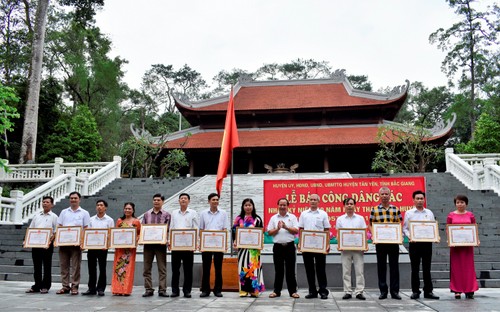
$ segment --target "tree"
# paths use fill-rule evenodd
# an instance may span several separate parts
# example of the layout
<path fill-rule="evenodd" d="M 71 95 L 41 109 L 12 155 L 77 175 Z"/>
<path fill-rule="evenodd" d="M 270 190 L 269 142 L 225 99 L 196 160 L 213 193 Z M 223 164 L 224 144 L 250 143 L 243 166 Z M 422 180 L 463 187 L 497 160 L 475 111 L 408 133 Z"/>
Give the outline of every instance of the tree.
<path fill-rule="evenodd" d="M 55 128 L 55 133 L 49 136 L 44 147 L 46 151 L 44 161 L 52 160 L 56 157 L 62 157 L 69 162 L 84 162 L 99 161 L 101 157 L 100 145 L 102 138 L 98 131 L 96 122 L 88 107 L 84 105 L 80 105 L 77 109 L 76 113 L 67 119 L 60 119 Z"/>
<path fill-rule="evenodd" d="M 251 73 L 245 70 L 235 68 L 230 71 L 222 70 L 215 76 L 213 77 L 213 81 L 218 85 L 211 94 L 211 96 L 216 96 L 226 94 L 230 91 L 231 86 L 234 86 L 241 78 L 252 80 L 255 75 L 254 73 Z"/>
<path fill-rule="evenodd" d="M 372 163 L 372 170 L 381 170 L 385 172 L 398 172 L 405 173 L 424 172 L 429 164 L 436 160 L 441 152 L 439 148 L 430 143 L 426 142 L 431 135 L 429 131 L 421 127 L 405 126 L 394 125 L 382 127 L 379 130 L 377 138 L 379 143 L 379 148 Z"/>
<path fill-rule="evenodd" d="M 6 159 L 10 158 L 9 157 L 8 142 L 7 132 L 12 131 L 13 125 L 12 119 L 19 118 L 19 114 L 18 114 L 16 109 L 9 104 L 15 102 L 19 100 L 12 88 L 6 87 L 0 83 L 0 133 L 3 135 L 0 137 L 0 141 L 4 146 L 4 151 Z M 5 165 L 5 161 L 0 158 L 0 168 L 3 168 Z"/>
<path fill-rule="evenodd" d="M 494 119 L 491 115 L 484 111 L 481 115 L 477 123 L 474 134 L 473 139 L 466 144 L 459 144 L 457 147 L 457 151 L 461 153 L 470 153 L 474 154 L 479 153 L 500 153 L 500 121 Z"/>
<path fill-rule="evenodd" d="M 23 135 L 21 145 L 21 151 L 19 161 L 21 164 L 26 162 L 35 160 L 37 135 L 38 112 L 40 88 L 42 70 L 45 33 L 49 0 L 39 0 L 36 12 L 35 23 L 35 28 L 32 49 L 31 63 L 29 79 L 28 96 L 24 119 Z"/>
<path fill-rule="evenodd" d="M 372 91 L 372 85 L 370 81 L 368 80 L 368 76 L 364 75 L 348 75 L 348 79 L 351 84 L 355 89 L 367 91 Z"/>
<path fill-rule="evenodd" d="M 167 155 L 161 162 L 161 172 L 162 170 L 161 176 L 168 178 L 174 178 L 178 176 L 180 169 L 189 165 L 188 160 L 187 162 L 186 156 L 183 150 L 179 149 L 174 149 L 169 151 Z"/>
<path fill-rule="evenodd" d="M 416 81 L 416 82 L 411 83 L 407 102 L 408 108 L 411 112 L 413 117 L 413 124 L 419 126 L 426 128 L 432 128 L 438 121 L 443 120 L 443 115 L 450 107 L 455 96 L 444 86 L 436 87 L 429 89 L 422 84 L 424 83 Z"/>
<path fill-rule="evenodd" d="M 447 0 L 450 6 L 461 19 L 446 30 L 441 28 L 430 35 L 429 40 L 432 44 L 437 43 L 438 48 L 448 52 L 442 64 L 442 69 L 448 76 L 451 85 L 456 74 L 459 73 L 458 85 L 459 89 L 467 93 L 468 106 L 466 111 L 470 127 L 470 134 L 474 133 L 474 127 L 481 110 L 480 103 L 476 100 L 486 82 L 497 78 L 498 70 L 491 70 L 492 66 L 498 65 L 490 62 L 492 55 L 499 44 L 497 39 L 500 28 L 500 9 L 495 3 L 492 7 L 488 6 L 487 12 L 479 12 L 473 8 L 474 0 Z"/>

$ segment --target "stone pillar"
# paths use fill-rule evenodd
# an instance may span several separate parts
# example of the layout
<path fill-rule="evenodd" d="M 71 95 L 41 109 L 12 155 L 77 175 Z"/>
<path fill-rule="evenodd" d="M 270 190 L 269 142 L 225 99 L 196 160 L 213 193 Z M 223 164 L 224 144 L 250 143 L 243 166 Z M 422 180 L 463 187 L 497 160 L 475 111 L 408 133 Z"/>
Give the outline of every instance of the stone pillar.
<path fill-rule="evenodd" d="M 446 148 L 445 151 L 446 170 L 446 172 L 450 172 L 451 168 L 451 162 L 449 158 L 454 152 L 454 149 L 452 148 Z"/>
<path fill-rule="evenodd" d="M 119 156 L 113 156 L 113 162 L 116 162 L 117 164 L 115 174 L 115 178 L 121 178 L 121 164 L 122 158 Z"/>
<path fill-rule="evenodd" d="M 472 190 L 479 190 L 483 189 L 479 179 L 479 174 L 484 171 L 483 165 L 480 163 L 476 163 L 472 166 L 473 168 L 473 177 Z"/>
<path fill-rule="evenodd" d="M 0 179 L 5 179 L 7 176 L 7 172 L 6 174 L 5 168 L 8 167 L 9 163 L 9 161 L 5 159 L 0 159 L 0 161 L 3 161 L 5 167 L 0 167 Z M 0 195 L 1 197 L 1 193 L 0 191 Z"/>
<path fill-rule="evenodd" d="M 83 187 L 81 191 L 81 194 L 82 196 L 89 195 L 89 178 L 90 174 L 87 172 L 80 172 L 78 175 L 78 177 L 84 180 L 83 183 Z"/>
<path fill-rule="evenodd" d="M 327 154 L 326 155 L 327 150 L 325 150 L 324 161 L 324 171 L 325 173 L 329 173 L 329 164 Z"/>
<path fill-rule="evenodd" d="M 59 157 L 56 157 L 54 161 L 54 178 L 60 175 L 61 173 L 61 165 L 63 162 L 64 161 L 63 158 Z"/>
<path fill-rule="evenodd" d="M 24 193 L 21 191 L 17 190 L 14 190 L 10 191 L 10 197 L 15 200 L 15 206 L 14 210 L 11 215 L 11 221 L 15 223 L 22 223 L 23 210 L 22 209 L 23 199 Z"/>

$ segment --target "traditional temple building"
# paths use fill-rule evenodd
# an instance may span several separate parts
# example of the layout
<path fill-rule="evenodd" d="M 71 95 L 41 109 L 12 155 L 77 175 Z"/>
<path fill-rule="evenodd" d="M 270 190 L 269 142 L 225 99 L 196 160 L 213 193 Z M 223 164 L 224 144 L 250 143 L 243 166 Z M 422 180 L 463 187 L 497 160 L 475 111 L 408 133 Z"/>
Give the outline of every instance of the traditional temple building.
<path fill-rule="evenodd" d="M 234 105 L 240 143 L 240 147 L 236 148 L 233 155 L 235 173 L 258 173 L 291 171 L 302 172 L 340 172 L 363 173 L 371 172 L 371 163 L 378 146 L 377 135 L 379 128 L 392 122 L 408 96 L 409 81 L 406 85 L 395 87 L 389 94 L 383 94 L 354 89 L 342 71 L 338 71 L 329 79 L 272 81 L 249 81 L 241 80 L 234 86 Z M 216 173 L 218 164 L 229 95 L 195 102 L 175 97 L 176 107 L 193 127 L 173 133 L 166 137 L 153 137 L 146 131 L 131 129 L 136 137 L 146 137 L 151 144 L 163 144 L 164 152 L 179 148 L 185 151 L 189 162 L 189 169 L 184 172 L 196 176 Z M 427 141 L 442 143 L 450 136 L 454 120 L 448 124 L 432 129 L 432 136 Z"/>

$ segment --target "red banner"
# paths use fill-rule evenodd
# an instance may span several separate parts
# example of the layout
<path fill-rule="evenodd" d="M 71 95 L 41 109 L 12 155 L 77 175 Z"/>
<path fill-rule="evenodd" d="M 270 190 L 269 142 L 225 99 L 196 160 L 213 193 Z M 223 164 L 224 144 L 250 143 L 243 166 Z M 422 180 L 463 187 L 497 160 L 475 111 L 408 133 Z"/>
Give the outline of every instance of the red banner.
<path fill-rule="evenodd" d="M 356 213 L 362 215 L 368 225 L 371 208 L 379 204 L 379 196 L 378 192 L 380 188 L 385 186 L 391 188 L 391 204 L 396 206 L 401 210 L 402 214 L 413 207 L 412 193 L 417 190 L 421 190 L 425 192 L 425 177 L 397 177 L 393 178 L 371 178 L 337 179 L 291 180 L 264 180 L 264 221 L 266 228 L 269 220 L 274 214 L 278 213 L 277 202 L 280 198 L 286 198 L 290 201 L 289 211 L 299 217 L 301 212 L 309 208 L 308 195 L 313 193 L 320 195 L 320 202 L 319 207 L 327 212 L 331 226 L 331 235 L 336 237 L 336 230 L 335 228 L 336 218 L 344 213 L 343 204 L 343 200 L 348 197 L 353 197 L 356 201 Z"/>

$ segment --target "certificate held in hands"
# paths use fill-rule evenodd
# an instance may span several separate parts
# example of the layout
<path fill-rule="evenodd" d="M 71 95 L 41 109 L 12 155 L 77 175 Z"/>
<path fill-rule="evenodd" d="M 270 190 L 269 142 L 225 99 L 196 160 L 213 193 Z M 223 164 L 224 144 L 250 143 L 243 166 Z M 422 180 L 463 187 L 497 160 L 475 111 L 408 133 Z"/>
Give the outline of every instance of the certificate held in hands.
<path fill-rule="evenodd" d="M 380 243 L 387 244 L 401 244 L 403 243 L 401 223 L 397 222 L 387 222 L 389 223 L 373 222 L 372 225 L 372 239 L 374 244 Z"/>
<path fill-rule="evenodd" d="M 170 250 L 175 251 L 196 251 L 197 233 L 197 229 L 170 229 Z"/>
<path fill-rule="evenodd" d="M 329 242 L 329 232 L 322 231 L 318 231 L 300 230 L 300 240 L 299 244 L 300 246 L 301 252 L 322 253 L 327 253 L 327 249 Z"/>
<path fill-rule="evenodd" d="M 366 229 L 356 228 L 342 228 L 337 230 L 338 250 L 350 250 L 365 251 L 367 248 Z"/>
<path fill-rule="evenodd" d="M 438 232 L 438 223 L 435 221 L 409 221 L 408 225 L 408 229 L 410 234 L 410 240 L 413 242 L 439 242 L 440 238 Z"/>
<path fill-rule="evenodd" d="M 167 242 L 168 224 L 143 224 L 141 228 L 140 236 L 138 244 L 166 244 Z"/>
<path fill-rule="evenodd" d="M 478 229 L 477 224 L 447 224 L 447 230 L 448 246 L 452 247 L 469 246 L 479 246 Z"/>
<path fill-rule="evenodd" d="M 205 230 L 200 230 L 200 252 L 225 252 L 227 249 L 227 231 Z"/>
<path fill-rule="evenodd" d="M 253 228 L 237 227 L 236 230 L 236 248 L 255 249 L 259 250 L 263 249 L 263 228 Z"/>
<path fill-rule="evenodd" d="M 82 232 L 82 227 L 78 226 L 58 226 L 56 230 L 54 246 L 56 247 L 61 246 L 79 246 L 81 242 Z"/>
<path fill-rule="evenodd" d="M 136 248 L 136 241 L 137 229 L 134 227 L 119 227 L 115 228 L 110 228 L 110 244 L 109 248 Z"/>
<path fill-rule="evenodd" d="M 108 249 L 108 242 L 109 230 L 106 228 L 101 229 L 93 228 L 84 228 L 83 245 L 83 249 Z"/>
<path fill-rule="evenodd" d="M 27 228 L 26 233 L 25 240 L 23 246 L 25 248 L 48 248 L 50 244 L 51 237 L 53 232 L 52 228 Z"/>

